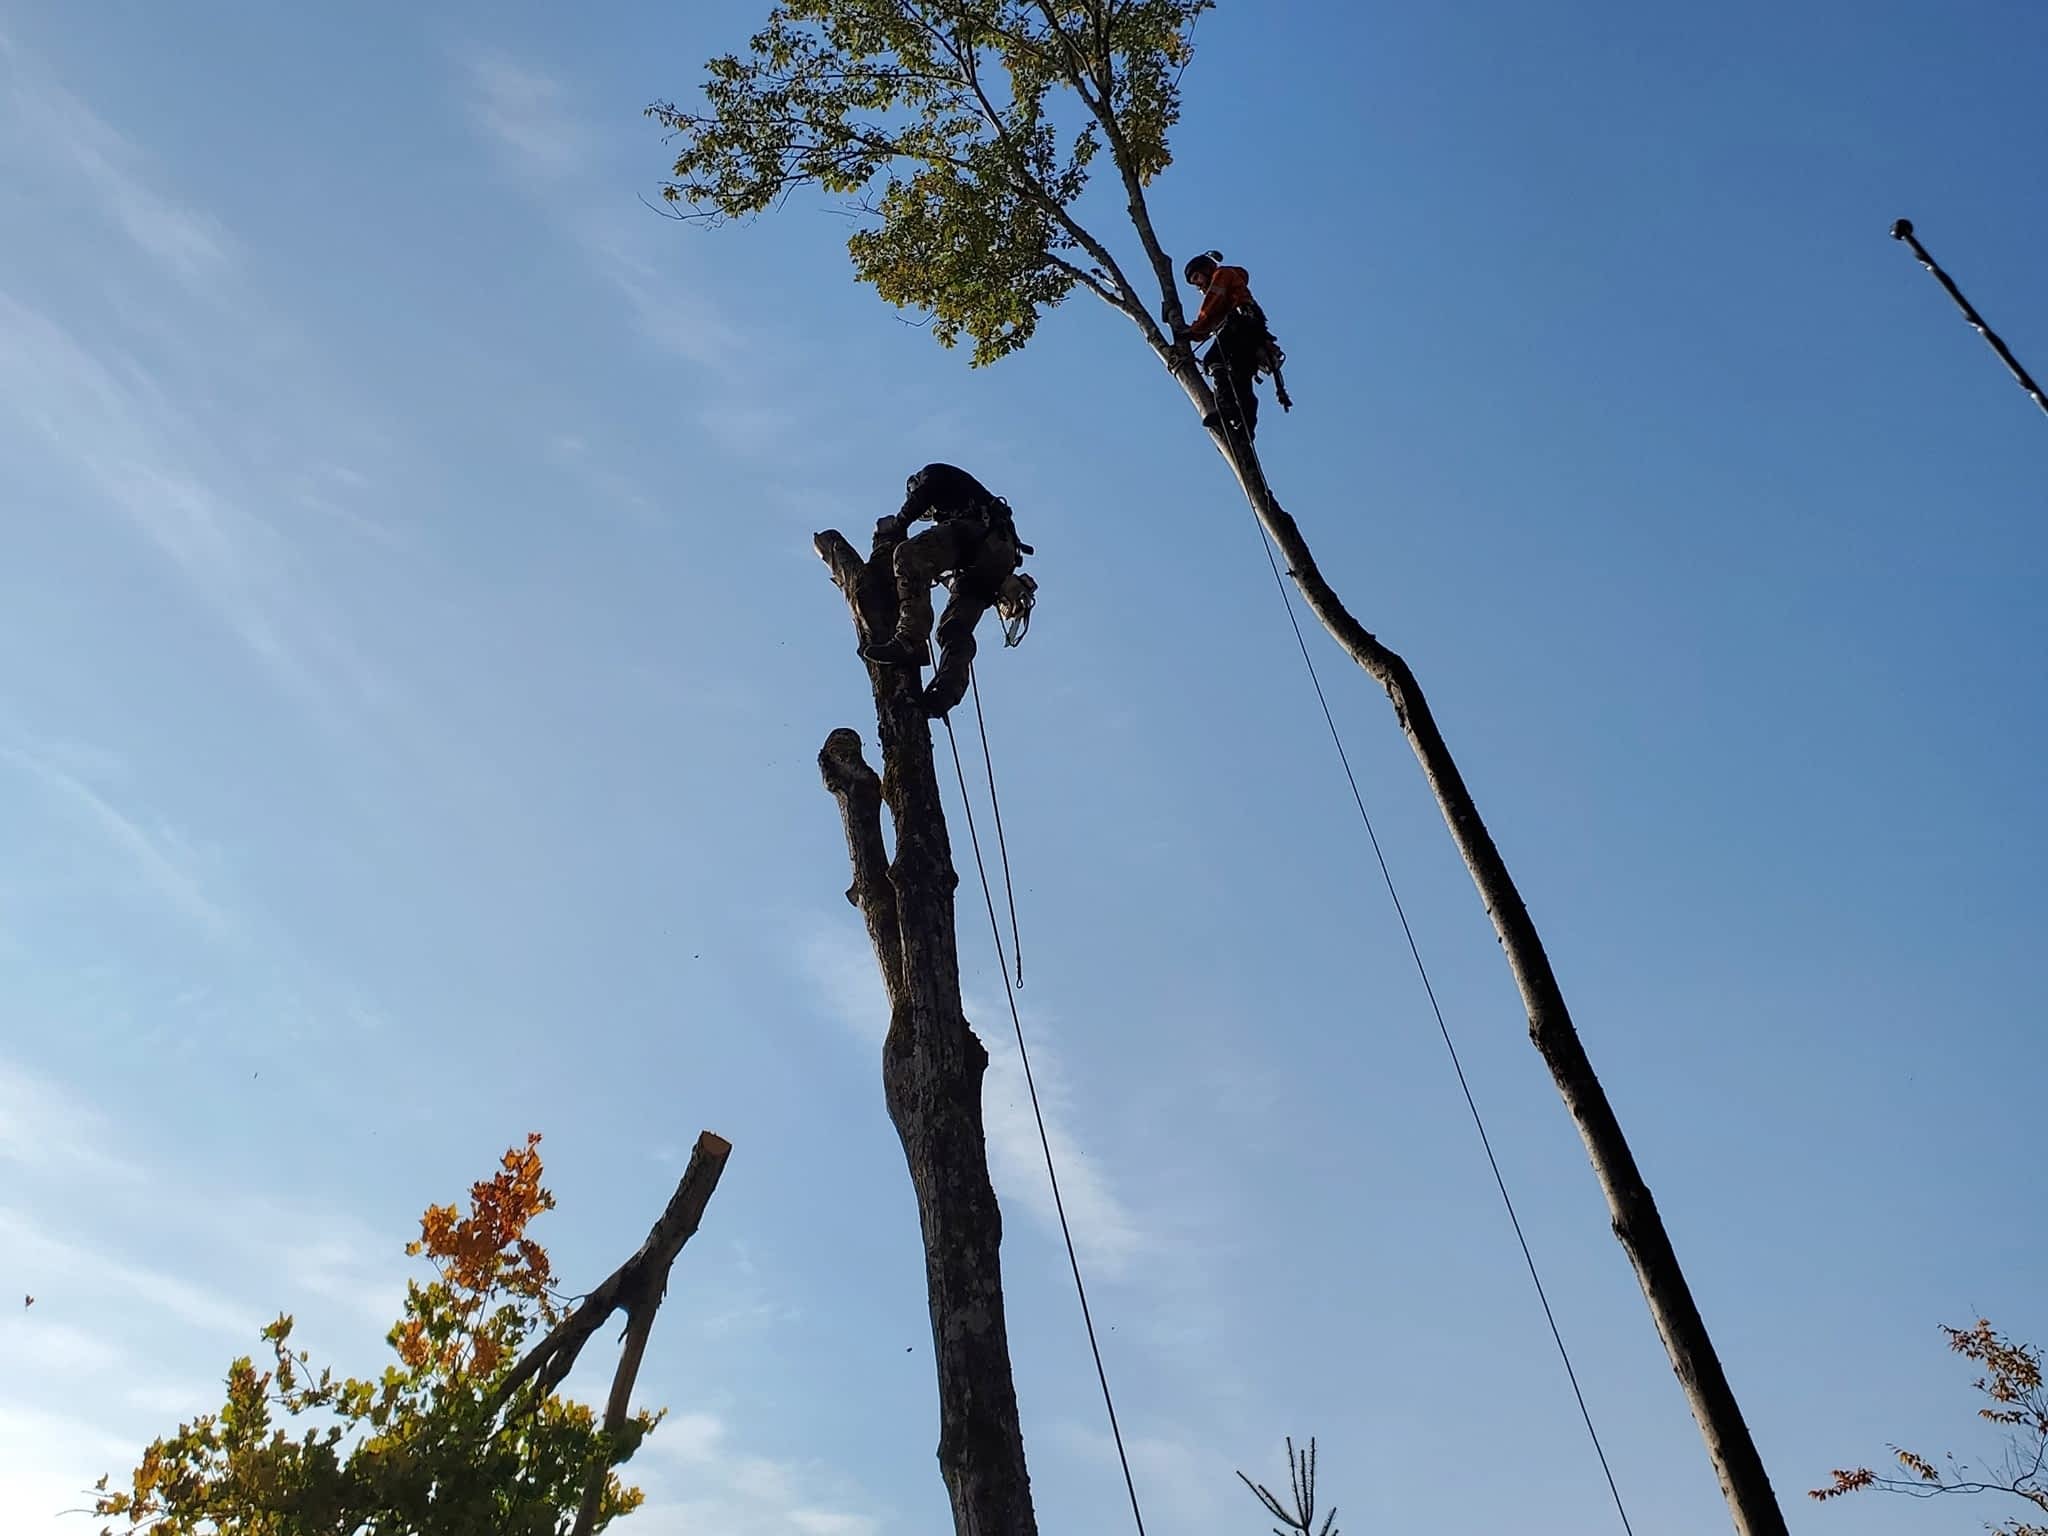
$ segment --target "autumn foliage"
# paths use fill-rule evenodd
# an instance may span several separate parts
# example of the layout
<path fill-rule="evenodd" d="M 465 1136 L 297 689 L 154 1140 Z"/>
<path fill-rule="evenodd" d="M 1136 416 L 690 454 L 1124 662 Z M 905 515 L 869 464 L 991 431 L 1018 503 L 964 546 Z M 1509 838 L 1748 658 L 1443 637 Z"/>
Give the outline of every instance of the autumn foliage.
<path fill-rule="evenodd" d="M 2017 1342 L 1980 1318 L 1971 1329 L 1944 1328 L 1951 1350 L 1984 1368 L 1972 1385 L 1990 1402 L 1976 1411 L 1979 1419 L 2009 1432 L 1998 1464 L 1974 1467 L 1950 1454 L 1937 1461 L 1900 1446 L 1889 1447 L 1902 1474 L 1879 1472 L 1867 1466 L 1833 1471 L 1831 1484 L 1811 1491 L 1810 1496 L 1821 1502 L 1868 1489 L 1926 1497 L 1956 1494 L 2003 1494 L 2048 1515 L 2048 1390 L 2044 1390 L 2042 1351 L 2038 1347 Z M 2032 1519 L 2007 1519 L 1990 1526 L 1995 1536 L 2048 1536 L 2048 1525 Z"/>
<path fill-rule="evenodd" d="M 290 1346 L 294 1320 L 285 1314 L 264 1329 L 265 1368 L 245 1356 L 230 1365 L 224 1404 L 151 1443 L 120 1491 L 101 1478 L 93 1513 L 163 1536 L 554 1536 L 573 1519 L 589 1475 L 628 1459 L 657 1419 L 639 1413 L 621 1436 L 605 1436 L 589 1407 L 552 1393 L 537 1401 L 525 1391 L 501 1412 L 497 1391 L 528 1343 L 560 1319 L 547 1252 L 526 1233 L 531 1222 L 555 1203 L 543 1184 L 538 1134 L 504 1153 L 498 1173 L 471 1186 L 467 1215 L 453 1205 L 429 1206 L 407 1254 L 428 1261 L 434 1278 L 409 1280 L 403 1314 L 386 1337 L 397 1359 L 374 1378 L 339 1377 Z M 597 1530 L 641 1504 L 642 1495 L 607 1471 Z"/>

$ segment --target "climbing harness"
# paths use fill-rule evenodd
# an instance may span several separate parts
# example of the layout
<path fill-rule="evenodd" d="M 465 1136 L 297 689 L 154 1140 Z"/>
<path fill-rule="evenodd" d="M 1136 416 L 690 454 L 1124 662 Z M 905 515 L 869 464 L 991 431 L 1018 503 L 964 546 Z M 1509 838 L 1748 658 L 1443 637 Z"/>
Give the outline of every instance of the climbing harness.
<path fill-rule="evenodd" d="M 1484 1122 L 1405 911 L 1307 643 L 1271 540 L 1253 507 L 1255 529 L 1359 815 L 1367 836 L 1496 1184 L 1626 1536 L 1634 1534 L 1614 1476 Z M 1274 500 L 1255 449 L 1227 429 L 1223 434 L 1233 462 L 1249 484 L 1255 482 L 1266 501 Z M 1233 404 L 1242 416 L 1234 381 L 1229 381 Z"/>
<path fill-rule="evenodd" d="M 1037 583 L 1034 578 L 1020 570 L 1013 570 L 1001 580 L 991 604 L 1001 622 L 1005 648 L 1013 648 L 1021 644 L 1028 632 L 1036 600 Z M 963 572 L 949 571 L 940 573 L 936 581 L 950 593 L 955 593 Z"/>
<path fill-rule="evenodd" d="M 1934 260 L 1915 235 L 1912 221 L 1899 218 L 1891 228 L 1891 237 L 1907 244 L 1921 264 L 1935 277 L 1959 308 L 1967 321 L 1985 340 L 2023 389 L 2044 412 L 2048 412 L 2048 398 L 2001 339 L 1981 317 L 1949 276 Z"/>
<path fill-rule="evenodd" d="M 1232 318 L 1255 328 L 1257 364 L 1255 378 L 1272 377 L 1276 400 L 1285 412 L 1291 412 L 1292 403 L 1284 382 L 1283 367 L 1286 356 L 1274 336 L 1262 309 L 1255 299 L 1239 308 Z"/>
<path fill-rule="evenodd" d="M 1011 568 L 998 584 L 991 603 L 1002 625 L 1005 649 L 1017 647 L 1027 635 L 1036 599 L 1037 582 L 1018 568 L 1024 556 L 1034 553 L 1034 549 L 1017 538 L 1006 501 L 996 498 L 999 510 L 991 510 L 983 546 L 1007 547 L 1012 551 Z M 956 592 L 964 571 L 940 572 L 936 581 L 951 594 Z"/>
<path fill-rule="evenodd" d="M 988 875 L 965 778 L 961 755 L 949 715 L 945 724 L 970 837 L 1019 1054 L 1066 1251 L 1138 1536 L 1145 1536 L 1142 1514 L 1131 1468 L 1121 1432 L 1056 1171 L 1055 1161 L 1010 977 Z M 970 668 L 970 685 L 975 697 L 977 717 L 1000 844 L 1001 823 L 985 723 L 974 673 Z M 1013 940 L 1016 936 L 1014 890 L 1010 889 Z M 1010 885 L 1006 850 L 1003 855 L 1005 884 Z M 1017 987 L 1022 984 L 1020 955 Z"/>
<path fill-rule="evenodd" d="M 1225 344 L 1224 332 L 1233 326 L 1241 325 L 1253 330 L 1254 338 L 1254 379 L 1272 378 L 1275 399 L 1285 412 L 1291 412 L 1292 401 L 1285 384 L 1283 371 L 1286 355 L 1274 337 L 1261 309 L 1254 299 L 1233 311 L 1223 324 L 1207 351 L 1197 356 L 1198 365 L 1213 379 L 1219 379 L 1228 371 L 1227 362 L 1230 349 Z"/>

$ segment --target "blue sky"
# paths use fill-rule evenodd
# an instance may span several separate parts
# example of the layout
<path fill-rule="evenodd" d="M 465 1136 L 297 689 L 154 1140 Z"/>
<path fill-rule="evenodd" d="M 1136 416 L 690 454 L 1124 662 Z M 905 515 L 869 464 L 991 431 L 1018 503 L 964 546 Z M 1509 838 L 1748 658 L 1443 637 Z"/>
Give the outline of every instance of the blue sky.
<path fill-rule="evenodd" d="M 878 1086 L 881 1003 L 813 753 L 831 726 L 872 727 L 843 609 L 808 549 L 814 528 L 866 529 L 927 459 L 965 463 L 1015 504 L 1043 594 L 1030 642 L 984 668 L 1030 969 L 1023 998 L 1141 1488 L 1156 1528 L 1200 1536 L 1260 1529 L 1231 1467 L 1277 1472 L 1281 1434 L 1321 1436 L 1324 1485 L 1351 1531 L 1617 1528 L 1239 501 L 1181 399 L 1121 320 L 1076 298 L 1022 356 L 975 374 L 847 278 L 841 218 L 815 198 L 751 229 L 685 230 L 645 210 L 666 158 L 641 104 L 692 90 L 700 59 L 743 38 L 759 6 L 726 0 L 574 18 L 554 7 L 207 8 L 0 6 L 0 516 L 0 1272 L 36 1306 L 0 1315 L 0 1510 L 10 1533 L 86 1529 L 50 1513 L 211 1394 L 218 1371 L 280 1307 L 346 1365 L 373 1362 L 413 1220 L 531 1128 L 546 1132 L 559 1265 L 592 1282 L 637 1243 L 703 1126 L 736 1144 L 708 1225 L 682 1260 L 643 1381 L 674 1416 L 644 1453 L 645 1534 L 939 1530 L 944 1522 L 915 1212 Z M 1177 159 L 1154 200 L 1169 245 L 1244 260 L 1287 348 L 1297 409 L 1261 434 L 1267 471 L 1355 612 L 1412 661 L 1533 909 L 1799 1532 L 1956 1530 L 1978 1510 L 1813 1507 L 1799 1492 L 1887 1442 L 1970 1446 L 1967 1382 L 1934 1327 L 1982 1313 L 2041 1337 L 2038 1141 L 2047 426 L 1885 229 L 1906 214 L 2022 356 L 2048 368 L 2038 110 L 2048 12 L 2020 3 L 1765 6 L 1239 4 L 1204 20 Z M 1381 696 L 1315 636 L 1337 712 L 1639 1531 L 1726 1528 L 1707 1463 L 1481 914 Z M 963 905 L 969 1003 L 997 1058 L 988 1097 L 1021 1396 L 1045 1528 L 1111 1529 L 1121 1499 L 982 929 Z"/>

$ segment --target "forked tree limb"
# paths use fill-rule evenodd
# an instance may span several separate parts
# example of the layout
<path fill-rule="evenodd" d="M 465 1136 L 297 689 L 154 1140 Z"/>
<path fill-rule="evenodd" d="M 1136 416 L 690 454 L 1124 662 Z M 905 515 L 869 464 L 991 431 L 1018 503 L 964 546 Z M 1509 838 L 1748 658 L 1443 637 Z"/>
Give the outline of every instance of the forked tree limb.
<path fill-rule="evenodd" d="M 636 1376 L 677 1254 L 696 1231 L 729 1157 L 731 1144 L 708 1129 L 700 1134 L 684 1172 L 665 1209 L 638 1250 L 584 1298 L 547 1336 L 524 1356 L 493 1393 L 486 1417 L 493 1417 L 531 1381 L 530 1401 L 538 1405 L 567 1377 L 590 1339 L 618 1309 L 627 1311 L 627 1324 L 620 1361 L 615 1371 L 602 1427 L 609 1437 L 626 1428 Z M 595 1526 L 610 1465 L 599 1465 L 592 1470 L 573 1530 L 573 1536 L 588 1536 Z"/>

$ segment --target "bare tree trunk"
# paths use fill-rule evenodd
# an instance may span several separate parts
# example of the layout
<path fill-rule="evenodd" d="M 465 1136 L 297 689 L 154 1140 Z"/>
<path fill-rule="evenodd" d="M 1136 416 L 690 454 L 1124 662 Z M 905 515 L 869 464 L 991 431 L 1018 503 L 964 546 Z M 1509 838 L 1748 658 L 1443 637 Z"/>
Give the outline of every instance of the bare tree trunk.
<path fill-rule="evenodd" d="M 1240 456 L 1221 429 L 1210 430 L 1259 521 L 1286 559 L 1287 570 L 1314 615 L 1351 658 L 1383 687 L 1489 914 L 1527 1013 L 1531 1039 L 1543 1057 L 1586 1148 L 1609 1207 L 1614 1233 L 1626 1251 L 1699 1428 L 1740 1536 L 1784 1536 L 1787 1527 L 1762 1461 L 1690 1290 L 1657 1206 L 1581 1042 L 1535 926 L 1407 663 L 1349 614 L 1319 569 L 1295 521 L 1275 500 L 1253 453 Z M 1192 362 L 1177 353 L 1169 359 L 1179 383 L 1202 412 L 1214 410 L 1213 396 Z"/>
<path fill-rule="evenodd" d="M 941 1409 L 939 1458 L 959 1536 L 1035 1536 L 1036 1530 L 1007 1338 L 1000 1264 L 1001 1216 L 988 1172 L 980 1093 L 988 1056 L 965 1018 L 960 996 L 953 893 L 957 884 L 933 760 L 930 730 L 913 668 L 870 667 L 883 759 L 880 778 L 864 759 L 859 734 L 843 727 L 830 733 L 819 756 L 821 776 L 840 807 L 854 879 L 846 894 L 865 918 L 892 1015 L 882 1057 L 886 1104 L 902 1143 L 919 1206 Z M 866 563 L 838 531 L 817 534 L 815 545 L 845 595 L 862 638 L 892 634 L 896 617 L 890 557 L 901 535 L 878 534 Z M 891 863 L 880 823 L 885 800 L 896 832 Z"/>

